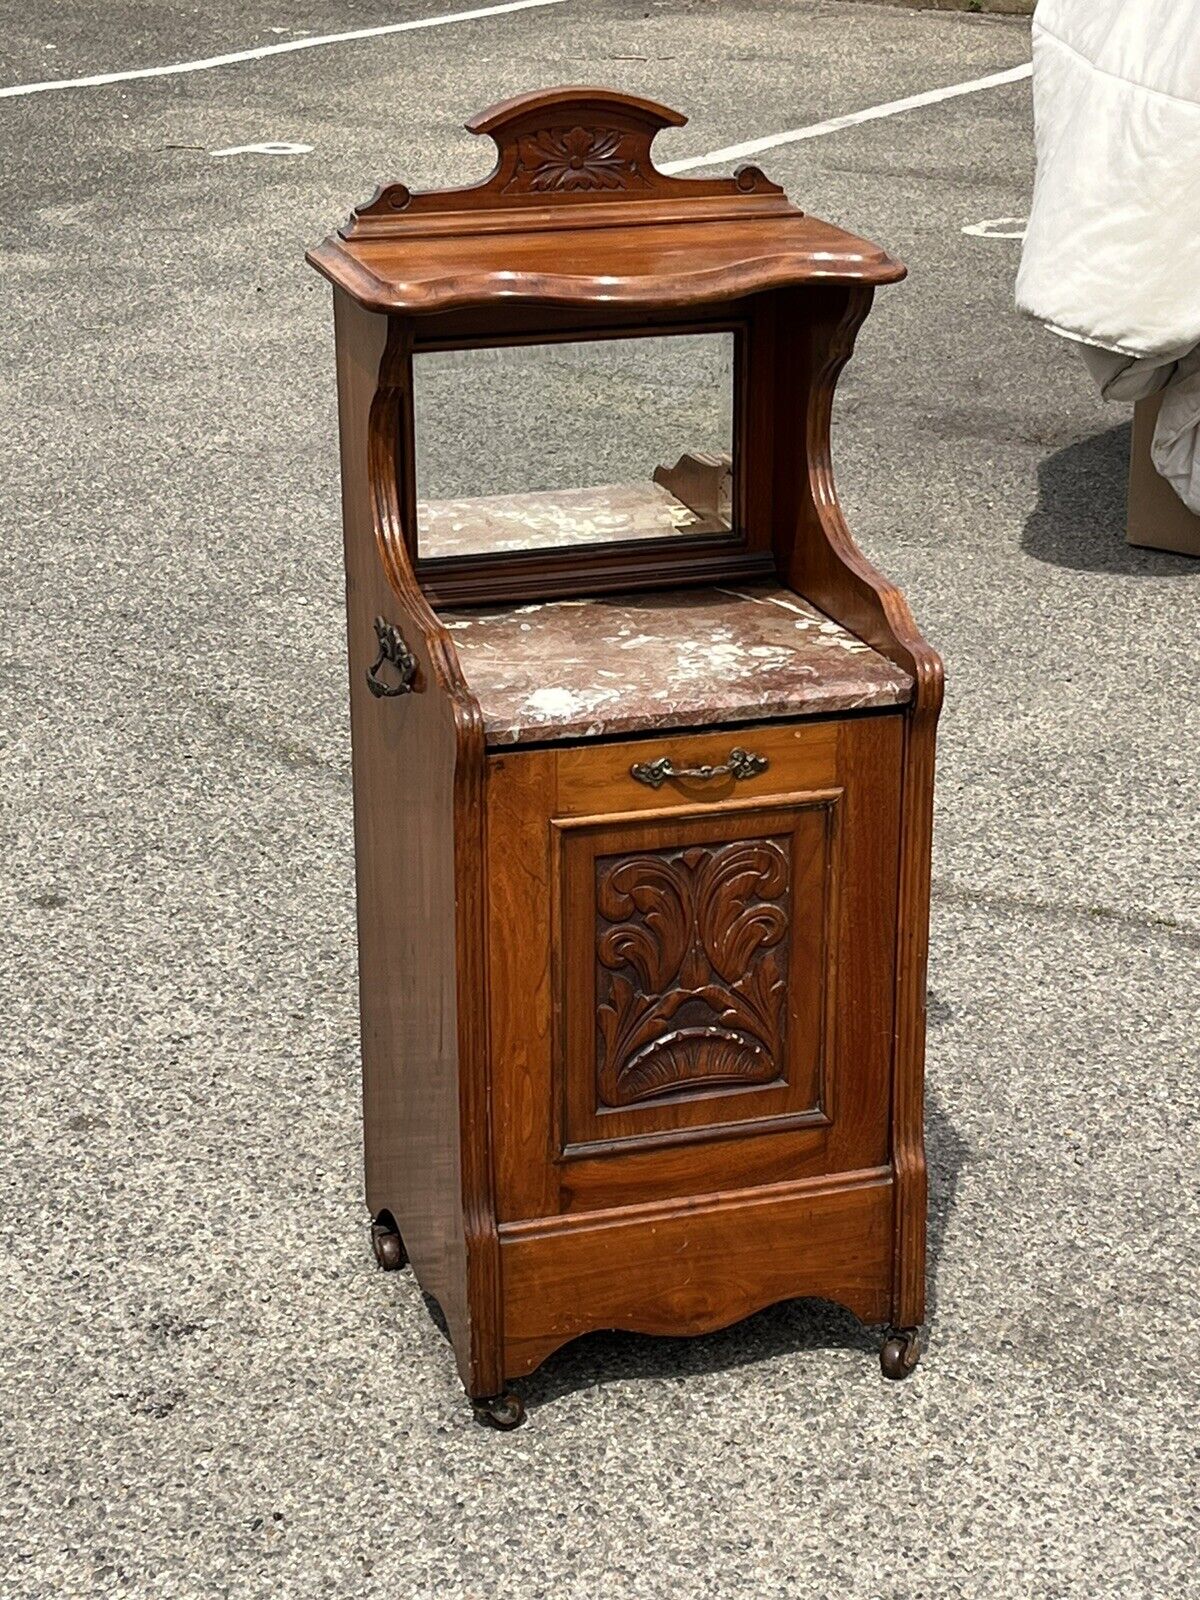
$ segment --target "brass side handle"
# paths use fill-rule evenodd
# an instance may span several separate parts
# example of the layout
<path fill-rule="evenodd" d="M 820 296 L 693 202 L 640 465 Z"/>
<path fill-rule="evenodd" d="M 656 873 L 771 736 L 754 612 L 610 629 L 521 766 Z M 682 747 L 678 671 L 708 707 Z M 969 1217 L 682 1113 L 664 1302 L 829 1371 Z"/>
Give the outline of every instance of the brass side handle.
<path fill-rule="evenodd" d="M 373 623 L 378 643 L 378 653 L 375 660 L 365 673 L 370 691 L 375 697 L 389 697 L 411 692 L 417 671 L 417 661 L 396 627 L 378 615 Z M 386 682 L 377 674 L 386 661 L 394 668 L 398 681 L 394 683 Z"/>
<path fill-rule="evenodd" d="M 750 752 L 741 747 L 734 747 L 725 763 L 718 765 L 704 765 L 688 768 L 677 768 L 669 757 L 661 757 L 651 762 L 635 763 L 630 768 L 631 775 L 635 780 L 657 790 L 666 781 L 674 779 L 703 780 L 729 776 L 735 780 L 748 779 L 768 769 L 769 762 L 766 756 Z"/>

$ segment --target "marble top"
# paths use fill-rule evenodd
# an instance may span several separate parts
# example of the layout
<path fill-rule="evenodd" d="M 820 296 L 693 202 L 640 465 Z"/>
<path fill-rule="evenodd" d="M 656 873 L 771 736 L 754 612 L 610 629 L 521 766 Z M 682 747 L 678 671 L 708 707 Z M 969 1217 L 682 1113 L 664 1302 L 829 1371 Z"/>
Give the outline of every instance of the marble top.
<path fill-rule="evenodd" d="M 787 589 L 759 583 L 738 588 L 709 588 L 444 611 L 442 617 L 460 657 L 467 683 L 480 702 L 489 745 L 588 738 L 642 731 L 834 713 L 902 704 L 912 698 L 911 676 Z"/>

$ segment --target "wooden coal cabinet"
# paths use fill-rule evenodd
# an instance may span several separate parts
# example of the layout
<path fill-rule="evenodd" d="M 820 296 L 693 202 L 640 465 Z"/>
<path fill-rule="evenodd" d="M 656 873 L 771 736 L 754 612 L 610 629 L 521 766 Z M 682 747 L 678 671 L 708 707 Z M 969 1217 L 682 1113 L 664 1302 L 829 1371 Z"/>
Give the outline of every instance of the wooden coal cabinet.
<path fill-rule="evenodd" d="M 508 100 L 467 124 L 497 144 L 496 168 L 474 187 L 423 193 L 386 186 L 308 258 L 334 285 L 351 688 L 367 1197 L 377 1260 L 388 1269 L 407 1263 L 443 1311 L 462 1381 L 482 1420 L 513 1427 L 523 1405 L 510 1386 L 571 1338 L 595 1328 L 700 1335 L 788 1297 L 821 1296 L 885 1326 L 883 1372 L 901 1378 L 917 1363 L 924 1312 L 926 1177 L 922 1135 L 924 1011 L 935 733 L 943 671 L 900 596 L 858 553 L 839 509 L 829 460 L 832 393 L 876 288 L 905 274 L 883 250 L 802 213 L 754 166 L 717 179 L 668 176 L 650 162 L 652 138 L 686 119 L 663 106 L 602 89 L 562 88 Z"/>

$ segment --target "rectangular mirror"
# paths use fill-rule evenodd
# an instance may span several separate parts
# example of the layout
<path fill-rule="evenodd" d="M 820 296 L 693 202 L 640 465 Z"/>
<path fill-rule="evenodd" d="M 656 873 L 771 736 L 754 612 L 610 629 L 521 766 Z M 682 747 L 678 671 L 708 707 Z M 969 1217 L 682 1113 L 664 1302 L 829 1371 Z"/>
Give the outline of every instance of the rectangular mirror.
<path fill-rule="evenodd" d="M 422 561 L 736 532 L 733 455 L 736 333 L 727 331 L 423 352 L 414 355 L 418 558 Z"/>

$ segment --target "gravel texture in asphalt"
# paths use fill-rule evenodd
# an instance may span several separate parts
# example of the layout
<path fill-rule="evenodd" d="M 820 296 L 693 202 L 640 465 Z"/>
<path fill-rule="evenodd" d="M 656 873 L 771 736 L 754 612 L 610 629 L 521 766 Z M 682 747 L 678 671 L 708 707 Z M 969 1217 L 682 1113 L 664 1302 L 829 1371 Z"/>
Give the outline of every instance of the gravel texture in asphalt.
<path fill-rule="evenodd" d="M 488 162 L 462 121 L 502 95 L 557 82 L 605 82 L 678 105 L 692 122 L 660 139 L 662 159 L 684 157 L 1014 66 L 1029 58 L 1028 22 L 820 1 L 574 0 L 558 5 L 177 75 L 0 100 L 0 171 L 7 225 L 1 426 L 5 437 L 2 1020 L 5 1123 L 0 1595 L 546 1600 L 833 1596 L 859 1600 L 1171 1600 L 1200 1593 L 1196 1575 L 1197 746 L 1200 565 L 1123 543 L 1127 417 L 1098 403 L 1071 351 L 1012 312 L 1016 241 L 965 235 L 963 226 L 1026 212 L 1033 164 L 1028 84 L 1019 83 L 765 153 L 759 161 L 803 207 L 877 238 L 911 266 L 908 282 L 882 292 L 843 383 L 834 436 L 840 491 L 860 543 L 903 588 L 947 663 L 934 893 L 929 1070 L 933 1316 L 929 1354 L 907 1385 L 880 1380 L 873 1337 L 833 1307 L 787 1304 L 696 1342 L 597 1334 L 563 1351 L 526 1385 L 529 1425 L 504 1437 L 474 1425 L 440 1330 L 409 1275 L 374 1271 L 361 1196 L 351 824 L 332 343 L 328 290 L 302 256 L 385 176 L 427 185 L 471 180 Z M 5 84 L 158 65 L 430 14 L 411 0 L 250 0 L 199 7 L 30 0 L 5 28 Z M 211 151 L 272 140 L 312 146 L 307 155 L 213 157 Z M 463 423 L 466 452 L 508 448 L 483 419 Z"/>

